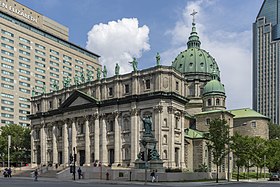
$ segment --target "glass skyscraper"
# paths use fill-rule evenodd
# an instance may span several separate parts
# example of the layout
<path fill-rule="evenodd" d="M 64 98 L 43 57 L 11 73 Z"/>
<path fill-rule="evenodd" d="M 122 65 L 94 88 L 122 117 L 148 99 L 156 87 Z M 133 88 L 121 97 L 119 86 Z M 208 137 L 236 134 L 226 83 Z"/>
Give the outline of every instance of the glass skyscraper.
<path fill-rule="evenodd" d="M 279 99 L 280 95 L 279 90 L 280 84 L 279 80 L 280 76 L 279 62 L 280 64 L 280 51 L 279 47 L 280 43 L 280 0 L 264 0 L 261 8 L 257 16 L 255 23 L 253 23 L 253 109 L 263 114 L 270 118 L 273 123 L 279 124 Z"/>

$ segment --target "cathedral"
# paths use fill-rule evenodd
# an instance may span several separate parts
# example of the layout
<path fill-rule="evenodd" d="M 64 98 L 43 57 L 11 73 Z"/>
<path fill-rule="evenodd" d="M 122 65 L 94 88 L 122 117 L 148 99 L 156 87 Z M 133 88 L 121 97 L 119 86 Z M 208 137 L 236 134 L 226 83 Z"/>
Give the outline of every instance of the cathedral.
<path fill-rule="evenodd" d="M 195 22 L 193 22 L 191 32 L 187 44 L 187 49 L 181 52 L 168 67 L 160 64 L 160 57 L 157 55 L 156 66 L 138 71 L 136 58 L 132 62 L 133 72 L 125 74 L 119 74 L 119 68 L 117 64 L 115 75 L 111 77 L 107 77 L 105 72 L 102 77 L 98 68 L 96 79 L 80 82 L 77 78 L 72 86 L 69 81 L 63 83 L 64 87 L 49 93 L 33 96 L 31 100 L 31 133 L 31 156 L 32 164 L 68 167 L 70 162 L 69 155 L 77 155 L 77 164 L 81 166 L 91 166 L 97 163 L 104 165 L 133 168 L 140 149 L 140 141 L 144 131 L 142 119 L 148 116 L 152 120 L 151 131 L 157 141 L 156 148 L 165 168 L 178 168 L 188 171 L 196 171 L 202 164 L 206 165 L 209 171 L 215 171 L 216 168 L 211 161 L 211 151 L 208 151 L 205 136 L 208 130 L 210 121 L 216 118 L 225 119 L 230 128 L 230 136 L 236 131 L 243 135 L 258 136 L 268 139 L 268 118 L 248 108 L 232 110 L 226 110 L 226 93 L 220 77 L 220 70 L 216 61 L 208 52 L 201 48 L 201 43 L 196 28 Z M 223 173 L 232 164 L 231 153 L 229 159 L 226 159 L 220 169 Z"/>

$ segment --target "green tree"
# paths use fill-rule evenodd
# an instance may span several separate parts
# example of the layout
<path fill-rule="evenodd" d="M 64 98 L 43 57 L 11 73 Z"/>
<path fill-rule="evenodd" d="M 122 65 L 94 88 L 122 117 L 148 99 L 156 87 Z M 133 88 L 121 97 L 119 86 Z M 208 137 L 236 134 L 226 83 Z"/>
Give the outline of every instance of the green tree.
<path fill-rule="evenodd" d="M 229 127 L 230 126 L 226 125 L 227 121 L 223 119 L 215 119 L 211 121 L 210 120 L 209 132 L 206 136 L 209 141 L 208 144 L 208 146 L 212 153 L 213 157 L 213 161 L 212 161 L 216 166 L 217 169 L 216 173 L 216 181 L 218 184 L 218 180 L 219 174 L 218 176 L 219 168 L 228 152 L 227 146 L 226 146 L 229 142 Z"/>
<path fill-rule="evenodd" d="M 2 161 L 7 161 L 8 159 L 8 135 L 12 136 L 11 137 L 10 157 L 10 161 L 13 162 L 19 163 L 20 162 L 30 162 L 30 147 L 31 141 L 30 132 L 31 132 L 29 128 L 27 128 L 14 124 L 10 125 L 7 125 L 0 128 L 1 132 L 0 139 L 0 152 Z"/>
<path fill-rule="evenodd" d="M 266 156 L 267 160 L 267 167 L 268 167 L 270 171 L 279 171 L 280 167 L 280 141 L 276 139 L 273 139 L 268 141 L 268 148 Z"/>
<path fill-rule="evenodd" d="M 276 124 L 274 124 L 270 122 L 268 125 L 269 127 L 269 139 L 273 139 L 280 138 L 280 125 Z"/>

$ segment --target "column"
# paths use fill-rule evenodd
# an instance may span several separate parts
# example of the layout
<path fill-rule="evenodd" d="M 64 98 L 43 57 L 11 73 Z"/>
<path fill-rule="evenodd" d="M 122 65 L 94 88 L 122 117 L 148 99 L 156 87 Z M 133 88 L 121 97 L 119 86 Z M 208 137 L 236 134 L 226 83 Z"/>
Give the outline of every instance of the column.
<path fill-rule="evenodd" d="M 76 139 L 77 134 L 76 127 L 76 119 L 74 119 L 76 118 L 72 119 L 72 149 L 71 150 L 73 151 L 74 146 L 76 150 L 75 151 L 77 154 L 77 149 L 76 148 L 77 144 Z"/>
<path fill-rule="evenodd" d="M 134 167 L 135 161 L 137 157 L 139 144 L 139 139 L 138 139 L 140 132 L 139 133 L 138 122 L 138 112 L 137 108 L 133 108 L 131 111 L 131 134 L 131 144 L 130 148 L 131 154 L 130 167 Z"/>
<path fill-rule="evenodd" d="M 35 152 L 34 143 L 34 129 L 32 129 L 31 132 L 31 166 L 34 162 L 35 164 L 35 159 L 34 150 Z"/>
<path fill-rule="evenodd" d="M 181 131 L 181 145 L 180 152 L 181 150 L 180 155 L 180 164 L 181 168 L 185 168 L 186 166 L 184 158 L 185 158 L 184 155 L 185 157 L 184 142 L 184 138 L 185 134 L 184 131 L 185 117 L 185 113 L 182 111 L 180 112 L 181 116 L 180 115 L 181 121 L 180 119 L 181 123 L 180 129 Z"/>
<path fill-rule="evenodd" d="M 95 156 L 94 160 L 95 158 L 94 162 L 96 160 L 100 161 L 99 154 L 99 150 L 100 152 L 99 148 L 100 144 L 99 146 L 99 138 L 100 134 L 99 131 L 100 133 L 99 124 L 99 115 L 96 113 L 94 116 L 94 158 Z"/>
<path fill-rule="evenodd" d="M 117 112 L 113 113 L 115 114 L 115 127 L 114 131 L 115 129 L 114 136 L 114 163 L 113 165 L 117 166 L 121 163 L 120 156 L 121 152 L 120 139 L 120 126 L 118 121 L 119 115 L 119 113 Z"/>
<path fill-rule="evenodd" d="M 162 153 L 162 135 L 161 126 L 163 123 L 162 118 L 162 114 L 163 108 L 160 104 L 159 106 L 155 106 L 154 109 L 154 119 L 155 119 L 153 123 L 154 135 L 157 141 L 158 141 L 157 146 L 158 153 L 161 155 Z"/>
<path fill-rule="evenodd" d="M 53 163 L 55 167 L 55 164 L 58 164 L 58 157 L 57 144 L 57 140 L 56 133 L 57 129 L 54 123 L 53 130 Z"/>
<path fill-rule="evenodd" d="M 63 130 L 63 164 L 66 166 L 68 166 L 69 160 L 69 146 L 68 131 L 68 127 L 67 120 L 64 121 Z"/>
<path fill-rule="evenodd" d="M 47 142 L 46 137 L 46 133 L 45 124 L 42 124 L 42 126 L 40 132 L 40 143 L 41 151 L 40 149 L 41 153 L 41 164 L 43 165 L 47 165 L 46 159 L 47 161 L 46 157 L 47 153 L 46 155 L 46 140 Z"/>
<path fill-rule="evenodd" d="M 102 128 L 101 133 L 102 131 L 101 136 L 101 141 L 102 141 L 101 143 L 102 147 L 101 152 L 102 150 L 100 157 L 101 155 L 101 159 L 100 159 L 103 165 L 107 165 L 108 163 L 108 157 L 107 142 L 107 137 L 106 139 L 107 134 L 105 133 L 107 133 L 106 128 L 106 118 L 105 114 L 102 114 L 101 119 L 102 119 L 101 122 L 101 130 Z"/>
<path fill-rule="evenodd" d="M 90 145 L 90 137 L 89 126 L 90 116 L 86 116 L 85 127 L 85 164 L 86 166 L 90 166 L 90 158 L 91 154 Z"/>
<path fill-rule="evenodd" d="M 168 137 L 169 137 L 168 140 L 169 140 L 168 143 L 169 150 L 168 151 L 168 166 L 171 167 L 175 167 L 175 129 L 175 123 L 174 110 L 172 106 L 171 106 L 169 107 L 168 108 L 168 119 L 169 127 L 170 131 Z"/>

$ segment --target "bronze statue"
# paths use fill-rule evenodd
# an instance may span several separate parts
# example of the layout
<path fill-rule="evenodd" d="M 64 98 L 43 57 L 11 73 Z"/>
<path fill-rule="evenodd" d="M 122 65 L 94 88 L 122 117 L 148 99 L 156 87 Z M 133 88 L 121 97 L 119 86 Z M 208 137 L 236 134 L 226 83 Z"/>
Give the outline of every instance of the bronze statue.
<path fill-rule="evenodd" d="M 147 117 L 141 118 L 144 124 L 145 134 L 148 135 L 146 134 L 151 134 L 152 128 L 152 123 L 151 116 L 145 116 Z"/>

